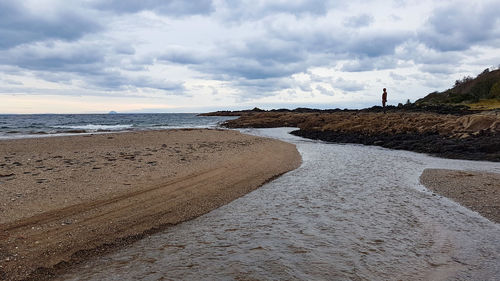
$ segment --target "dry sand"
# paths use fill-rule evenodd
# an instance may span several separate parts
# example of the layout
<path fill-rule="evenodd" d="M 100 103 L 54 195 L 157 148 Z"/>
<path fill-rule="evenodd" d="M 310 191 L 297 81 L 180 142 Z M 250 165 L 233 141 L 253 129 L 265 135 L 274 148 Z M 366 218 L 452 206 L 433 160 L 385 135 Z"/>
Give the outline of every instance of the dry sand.
<path fill-rule="evenodd" d="M 483 216 L 497 223 L 500 223 L 500 174 L 479 172 L 453 170 L 439 169 L 425 169 L 420 178 L 421 182 L 429 189 L 439 194 L 447 197 L 479 213 Z"/>
<path fill-rule="evenodd" d="M 13 280 L 26 278 L 31 275 L 35 279 L 43 277 L 54 271 L 37 268 L 64 267 L 64 260 L 70 264 L 112 245 L 126 244 L 156 230 L 196 217 L 231 201 L 253 190 L 272 178 L 298 167 L 301 161 L 300 155 L 294 145 L 275 140 L 245 135 L 235 131 L 217 130 L 170 130 L 30 139 L 0 141 L 0 273 L 0 279 Z"/>

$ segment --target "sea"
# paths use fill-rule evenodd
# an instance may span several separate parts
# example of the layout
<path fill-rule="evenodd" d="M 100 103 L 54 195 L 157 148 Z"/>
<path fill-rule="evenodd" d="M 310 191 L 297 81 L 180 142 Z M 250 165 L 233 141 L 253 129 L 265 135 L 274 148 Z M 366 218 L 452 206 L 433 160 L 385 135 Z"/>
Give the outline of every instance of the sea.
<path fill-rule="evenodd" d="M 234 119 L 236 117 L 200 116 L 195 113 L 161 113 L 139 114 L 124 114 L 119 113 L 115 114 L 0 114 L 0 139 L 30 138 L 35 137 L 68 135 L 117 132 L 127 131 L 156 130 L 182 128 L 216 128 L 223 122 L 227 120 Z"/>

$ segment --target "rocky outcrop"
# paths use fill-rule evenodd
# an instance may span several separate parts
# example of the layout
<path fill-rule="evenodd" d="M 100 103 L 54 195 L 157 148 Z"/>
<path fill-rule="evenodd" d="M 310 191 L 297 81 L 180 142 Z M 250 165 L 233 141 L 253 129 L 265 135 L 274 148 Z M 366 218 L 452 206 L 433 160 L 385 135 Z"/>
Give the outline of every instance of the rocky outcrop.
<path fill-rule="evenodd" d="M 406 133 L 386 134 L 388 133 L 374 134 L 312 130 L 297 130 L 290 133 L 295 135 L 307 138 L 339 143 L 358 143 L 368 145 L 374 145 L 392 149 L 408 150 L 416 152 L 425 153 L 441 157 L 458 159 L 481 160 L 500 162 L 500 135 L 496 133 L 486 132 L 464 138 L 450 138 L 432 132 L 420 133 Z"/>
<path fill-rule="evenodd" d="M 257 128 L 284 127 L 296 127 L 300 128 L 292 133 L 298 136 L 332 142 L 343 143 L 359 143 L 369 145 L 375 145 L 395 149 L 401 149 L 430 154 L 450 158 L 481 160 L 500 161 L 500 113 L 495 111 L 463 115 L 441 114 L 430 112 L 421 112 L 398 110 L 389 110 L 385 113 L 371 110 L 342 110 L 331 112 L 312 112 L 306 113 L 284 112 L 266 112 L 243 114 L 240 118 L 226 122 L 225 126 L 232 128 L 252 127 Z"/>

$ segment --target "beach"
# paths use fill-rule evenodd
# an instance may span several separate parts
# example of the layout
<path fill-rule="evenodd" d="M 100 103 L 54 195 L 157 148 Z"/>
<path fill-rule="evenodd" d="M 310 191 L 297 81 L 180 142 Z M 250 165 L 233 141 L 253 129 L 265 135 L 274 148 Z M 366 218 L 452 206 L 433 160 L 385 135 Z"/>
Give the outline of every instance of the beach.
<path fill-rule="evenodd" d="M 307 140 L 290 134 L 291 128 L 241 129 L 245 133 L 274 138 L 295 144 L 303 159 L 300 167 L 225 205 L 201 216 L 148 236 L 132 244 L 73 266 L 55 277 L 53 281 L 190 280 L 494 280 L 500 273 L 498 266 L 500 258 L 500 230 L 497 224 L 455 202 L 428 190 L 420 184 L 419 177 L 425 169 L 447 169 L 494 173 L 500 173 L 500 167 L 497 163 L 482 161 L 453 160 L 433 157 L 418 153 L 352 144 L 338 144 Z"/>
<path fill-rule="evenodd" d="M 425 169 L 420 178 L 421 182 L 429 189 L 443 196 L 445 196 L 479 213 L 493 222 L 500 223 L 500 174 L 494 173 L 481 172 L 457 170 L 439 169 Z"/>
<path fill-rule="evenodd" d="M 301 165 L 301 157 L 294 145 L 277 140 L 246 135 L 235 131 L 196 129 L 181 129 L 177 130 L 152 131 L 10 140 L 1 141 L 0 152 L 0 186 L 2 190 L 0 201 L 0 276 L 8 281 L 30 277 L 35 279 L 50 276 L 53 271 L 104 250 L 132 242 L 154 232 L 193 218 L 219 207 L 255 189 L 264 183 Z"/>
<path fill-rule="evenodd" d="M 212 1 L 123 1 L 101 0 L 71 1 L 0 1 L 0 281 L 41 281 L 280 280 L 403 281 L 500 280 L 500 43 L 500 0 L 472 1 Z"/>

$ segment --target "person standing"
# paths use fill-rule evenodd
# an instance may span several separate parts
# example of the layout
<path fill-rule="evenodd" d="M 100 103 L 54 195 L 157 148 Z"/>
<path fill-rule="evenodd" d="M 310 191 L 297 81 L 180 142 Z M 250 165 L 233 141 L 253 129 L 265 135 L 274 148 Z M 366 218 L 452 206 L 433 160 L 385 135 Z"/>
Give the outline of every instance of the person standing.
<path fill-rule="evenodd" d="M 387 100 L 387 93 L 386 88 L 383 88 L 382 100 L 382 104 L 383 108 L 385 108 Z"/>

